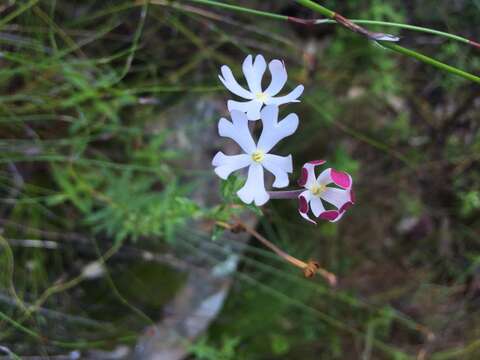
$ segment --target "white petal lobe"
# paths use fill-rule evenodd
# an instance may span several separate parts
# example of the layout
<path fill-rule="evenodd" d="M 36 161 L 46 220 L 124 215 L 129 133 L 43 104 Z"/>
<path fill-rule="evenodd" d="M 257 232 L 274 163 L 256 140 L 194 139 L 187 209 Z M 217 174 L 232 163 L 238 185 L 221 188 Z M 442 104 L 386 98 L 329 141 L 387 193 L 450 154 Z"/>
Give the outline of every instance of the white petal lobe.
<path fill-rule="evenodd" d="M 315 217 L 319 217 L 320 214 L 325 211 L 325 209 L 319 197 L 312 197 L 312 198 L 310 201 L 310 206 Z"/>
<path fill-rule="evenodd" d="M 351 200 L 350 191 L 329 187 L 328 187 L 326 191 L 321 195 L 322 199 L 333 205 L 338 209 L 339 209 L 344 205 Z"/>
<path fill-rule="evenodd" d="M 244 203 L 249 204 L 253 202 L 258 206 L 265 204 L 269 200 L 269 196 L 265 189 L 264 183 L 264 179 L 263 168 L 260 164 L 252 164 L 249 168 L 247 180 L 245 184 L 237 193 L 239 197 Z"/>
<path fill-rule="evenodd" d="M 265 92 L 271 96 L 274 96 L 278 94 L 285 84 L 287 80 L 287 73 L 283 62 L 279 60 L 272 60 L 269 64 L 269 68 L 271 75 L 272 79 L 270 84 L 265 91 Z"/>
<path fill-rule="evenodd" d="M 212 165 L 215 167 L 214 171 L 219 177 L 223 179 L 227 179 L 230 174 L 235 171 L 246 167 L 250 164 L 251 160 L 250 156 L 246 154 L 234 155 L 232 156 L 226 155 L 222 152 L 218 152 L 215 156 L 212 161 Z"/>
<path fill-rule="evenodd" d="M 283 121 L 278 122 L 278 106 L 266 106 L 261 112 L 261 116 L 263 127 L 261 135 L 258 144 L 258 148 L 262 149 L 263 151 L 268 152 L 282 139 L 293 134 L 296 130 L 299 122 L 297 114 L 289 114 Z"/>
<path fill-rule="evenodd" d="M 220 119 L 218 126 L 219 134 L 221 136 L 230 138 L 236 142 L 247 154 L 251 154 L 255 150 L 256 146 L 248 127 L 248 120 L 246 114 L 240 111 L 236 110 L 231 111 L 232 122 L 231 122 L 224 118 Z"/>
<path fill-rule="evenodd" d="M 283 157 L 281 156 L 270 154 L 266 154 L 262 164 L 265 168 L 267 170 L 275 176 L 275 180 L 272 186 L 278 188 L 282 188 L 288 186 L 289 182 L 288 173 L 292 172 L 292 159 L 291 155 Z"/>
<path fill-rule="evenodd" d="M 302 168 L 302 177 L 299 182 L 301 186 L 303 186 L 306 188 L 310 188 L 316 181 L 315 172 L 315 168 L 318 164 L 314 162 L 308 162 L 310 163 L 305 163 L 303 167 Z"/>
<path fill-rule="evenodd" d="M 272 97 L 266 102 L 269 106 L 270 104 L 279 106 L 280 105 L 291 102 L 299 102 L 298 97 L 300 97 L 303 92 L 304 88 L 303 85 L 298 85 L 297 87 L 288 94 L 284 96 L 278 97 Z"/>
<path fill-rule="evenodd" d="M 261 55 L 257 55 L 254 61 L 252 61 L 252 55 L 248 55 L 244 61 L 242 67 L 242 69 L 250 89 L 253 94 L 256 94 L 262 92 L 261 85 L 262 78 L 264 73 L 266 69 L 266 63 L 264 57 Z"/>
<path fill-rule="evenodd" d="M 317 180 L 318 183 L 326 185 L 330 184 L 333 182 L 330 174 L 331 168 L 326 168 L 328 169 L 323 170 L 318 177 Z"/>
<path fill-rule="evenodd" d="M 233 93 L 241 97 L 248 99 L 253 99 L 254 95 L 239 85 L 232 73 L 231 69 L 228 66 L 224 65 L 221 68 L 222 75 L 219 75 L 219 78 L 226 88 Z"/>

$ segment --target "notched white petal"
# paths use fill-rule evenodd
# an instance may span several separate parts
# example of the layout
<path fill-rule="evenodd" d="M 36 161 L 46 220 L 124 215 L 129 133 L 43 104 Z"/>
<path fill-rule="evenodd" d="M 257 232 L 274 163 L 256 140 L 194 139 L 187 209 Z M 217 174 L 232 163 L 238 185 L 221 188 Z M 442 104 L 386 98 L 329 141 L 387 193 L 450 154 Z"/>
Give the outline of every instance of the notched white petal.
<path fill-rule="evenodd" d="M 214 171 L 222 179 L 226 180 L 231 173 L 238 170 L 246 167 L 250 164 L 251 160 L 249 155 L 245 154 L 233 155 L 226 155 L 220 151 L 214 157 L 211 164 L 215 167 Z"/>
<path fill-rule="evenodd" d="M 248 55 L 245 59 L 242 65 L 242 69 L 248 84 L 250 90 L 253 94 L 262 93 L 261 84 L 264 73 L 266 69 L 266 63 L 264 57 L 261 55 L 257 55 L 253 61 L 252 55 Z"/>
<path fill-rule="evenodd" d="M 219 78 L 223 84 L 228 90 L 237 95 L 244 98 L 249 99 L 253 99 L 254 95 L 250 92 L 245 89 L 240 85 L 238 83 L 229 67 L 224 64 L 221 68 L 222 75 L 219 75 Z"/>
<path fill-rule="evenodd" d="M 298 98 L 300 97 L 304 90 L 304 86 L 302 85 L 298 85 L 297 87 L 288 94 L 284 96 L 277 97 L 273 97 L 269 98 L 266 102 L 267 105 L 271 105 L 270 104 L 279 106 L 280 105 L 291 102 L 299 102 Z"/>
<path fill-rule="evenodd" d="M 223 137 L 227 137 L 233 139 L 248 155 L 255 150 L 256 146 L 248 127 L 248 120 L 246 114 L 240 111 L 236 110 L 231 111 L 232 122 L 231 122 L 224 118 L 220 119 L 218 126 L 219 135 Z"/>
<path fill-rule="evenodd" d="M 288 136 L 292 135 L 298 127 L 299 122 L 297 114 L 290 114 L 283 119 L 282 121 L 278 122 L 278 106 L 270 105 L 263 108 L 261 112 L 261 118 L 263 126 L 262 132 L 258 144 L 258 148 L 262 149 L 263 151 L 268 152 L 281 140 Z"/>
<path fill-rule="evenodd" d="M 245 185 L 236 193 L 244 203 L 249 204 L 253 202 L 258 206 L 265 204 L 269 200 L 269 196 L 265 189 L 264 183 L 264 179 L 263 168 L 260 164 L 253 164 L 249 166 L 248 176 Z"/>
<path fill-rule="evenodd" d="M 284 63 L 281 61 L 276 59 L 269 62 L 269 70 L 271 74 L 271 82 L 265 91 L 265 92 L 271 96 L 274 96 L 278 94 L 285 84 L 287 80 L 288 75 Z"/>
<path fill-rule="evenodd" d="M 292 159 L 291 155 L 285 156 L 286 157 L 270 154 L 266 154 L 262 163 L 266 170 L 267 170 L 275 176 L 275 180 L 272 186 L 278 188 L 282 188 L 288 186 L 289 182 L 288 173 L 291 173 L 293 169 L 292 163 Z"/>

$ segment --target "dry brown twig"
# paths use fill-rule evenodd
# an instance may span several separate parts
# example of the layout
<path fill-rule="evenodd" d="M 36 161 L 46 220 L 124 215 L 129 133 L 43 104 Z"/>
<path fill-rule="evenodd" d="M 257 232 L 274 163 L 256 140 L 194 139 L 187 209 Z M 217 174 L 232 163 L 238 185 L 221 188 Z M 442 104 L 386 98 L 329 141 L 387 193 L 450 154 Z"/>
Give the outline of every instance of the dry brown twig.
<path fill-rule="evenodd" d="M 272 243 L 260 234 L 254 229 L 250 227 L 240 220 L 236 220 L 235 224 L 230 224 L 225 222 L 217 221 L 216 225 L 231 231 L 231 232 L 236 233 L 245 231 L 284 260 L 297 267 L 303 270 L 304 275 L 306 278 L 310 278 L 318 274 L 324 278 L 328 282 L 331 287 L 336 286 L 337 282 L 337 278 L 336 275 L 321 267 L 317 261 L 311 260 L 305 262 L 287 253 Z"/>

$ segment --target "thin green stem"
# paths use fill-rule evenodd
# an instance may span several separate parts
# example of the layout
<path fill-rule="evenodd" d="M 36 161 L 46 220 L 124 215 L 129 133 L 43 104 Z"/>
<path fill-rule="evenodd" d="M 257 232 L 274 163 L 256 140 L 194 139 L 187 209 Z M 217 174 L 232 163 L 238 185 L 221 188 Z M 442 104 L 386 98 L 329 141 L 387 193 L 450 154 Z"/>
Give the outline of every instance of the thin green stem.
<path fill-rule="evenodd" d="M 466 79 L 480 84 L 480 77 L 441 62 L 410 49 L 408 49 L 388 41 L 381 41 L 382 46 L 389 49 L 428 64 L 442 70 L 462 77 Z M 300 4 L 317 12 L 331 19 L 334 19 L 336 22 L 353 31 L 368 36 L 371 34 L 366 30 L 356 25 L 354 27 L 351 21 L 334 12 L 310 0 L 295 0 Z"/>
<path fill-rule="evenodd" d="M 326 19 L 302 19 L 253 9 L 223 3 L 213 0 L 185 0 L 187 1 L 219 7 L 239 12 L 247 13 L 268 18 L 285 21 L 291 21 L 299 23 L 303 23 L 312 25 L 335 24 L 338 22 L 330 18 Z M 480 48 L 480 45 L 474 41 L 464 37 L 446 32 L 425 27 L 394 22 L 358 19 L 351 19 L 351 23 L 360 24 L 393 27 L 435 35 L 467 44 Z M 164 0 L 151 0 L 152 4 L 166 5 L 169 3 Z M 321 8 L 325 9 L 325 8 L 317 4 Z"/>
<path fill-rule="evenodd" d="M 390 42 L 382 42 L 382 46 L 389 49 L 410 57 L 414 58 L 420 61 L 428 64 L 432 66 L 450 73 L 460 76 L 464 78 L 480 84 L 480 77 L 467 72 L 447 64 L 441 62 L 432 58 L 417 52 Z"/>
<path fill-rule="evenodd" d="M 394 27 L 404 29 L 431 34 L 457 41 L 471 45 L 476 44 L 471 40 L 461 36 L 445 32 L 429 28 L 406 24 L 400 23 L 381 21 L 371 20 L 355 19 L 351 19 L 352 22 L 356 24 L 374 25 Z M 337 21 L 330 19 L 320 19 L 315 22 L 316 25 L 325 24 L 333 24 Z"/>
<path fill-rule="evenodd" d="M 186 0 L 191 2 L 214 6 L 214 7 L 218 7 L 228 9 L 234 11 L 246 13 L 275 19 L 284 20 L 288 20 L 288 16 L 277 14 L 262 11 L 244 7 L 235 5 L 228 4 L 213 0 Z M 153 4 L 157 3 L 163 3 L 163 1 L 150 0 Z"/>
<path fill-rule="evenodd" d="M 480 348 L 480 340 L 475 340 L 468 344 L 463 346 L 432 354 L 431 359 L 434 360 L 444 360 L 464 358 L 468 355 L 474 355 L 476 351 Z"/>
<path fill-rule="evenodd" d="M 336 13 L 333 11 L 319 4 L 309 0 L 296 0 L 298 3 L 325 16 L 326 17 L 332 19 L 335 17 Z"/>
<path fill-rule="evenodd" d="M 187 1 L 231 10 L 279 20 L 288 21 L 308 25 L 318 25 L 328 23 L 339 23 L 337 17 L 340 15 L 331 10 L 310 0 L 295 0 L 300 4 L 315 11 L 329 19 L 321 19 L 309 20 L 294 18 L 288 16 L 261 11 L 240 6 L 222 3 L 214 0 L 185 0 Z M 462 77 L 466 79 L 480 84 L 480 77 L 449 65 L 417 52 L 392 43 L 387 41 L 382 41 L 382 46 L 389 49 L 428 64 L 442 70 Z M 433 34 L 471 45 L 480 48 L 480 44 L 476 42 L 460 36 L 428 28 L 398 23 L 394 23 L 379 21 L 357 19 L 348 21 L 354 24 L 365 24 L 389 26 L 427 33 Z M 152 0 L 151 3 L 163 3 L 163 1 L 156 0 Z"/>
<path fill-rule="evenodd" d="M 3 17 L 4 18 L 0 20 L 0 29 L 6 24 L 20 15 L 38 3 L 39 0 L 32 0 L 20 6 L 14 11 L 7 15 Z"/>

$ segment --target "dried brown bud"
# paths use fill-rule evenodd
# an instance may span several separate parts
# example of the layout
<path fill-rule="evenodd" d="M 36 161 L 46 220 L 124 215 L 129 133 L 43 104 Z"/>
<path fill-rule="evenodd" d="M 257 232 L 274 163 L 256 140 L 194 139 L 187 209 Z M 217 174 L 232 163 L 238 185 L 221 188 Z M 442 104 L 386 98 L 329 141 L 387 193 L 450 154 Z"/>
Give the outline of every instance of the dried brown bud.
<path fill-rule="evenodd" d="M 310 259 L 307 263 L 307 266 L 303 269 L 304 273 L 305 278 L 309 278 L 314 277 L 320 267 L 320 265 L 318 262 L 311 260 Z"/>
<path fill-rule="evenodd" d="M 230 227 L 230 231 L 233 233 L 239 233 L 245 231 L 245 229 L 244 225 L 240 223 L 236 223 Z"/>

